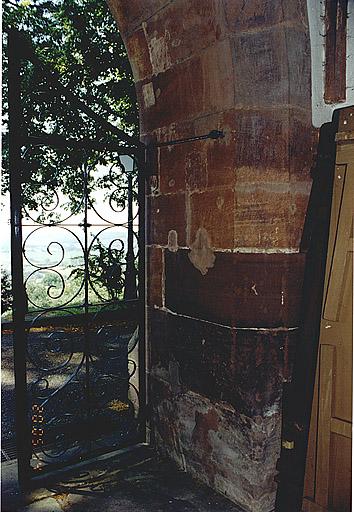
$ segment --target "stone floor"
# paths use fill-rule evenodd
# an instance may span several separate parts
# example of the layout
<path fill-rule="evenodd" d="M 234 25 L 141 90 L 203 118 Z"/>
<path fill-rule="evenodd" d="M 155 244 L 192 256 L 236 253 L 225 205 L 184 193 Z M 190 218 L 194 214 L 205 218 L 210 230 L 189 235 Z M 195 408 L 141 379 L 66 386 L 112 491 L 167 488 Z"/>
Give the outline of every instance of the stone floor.
<path fill-rule="evenodd" d="M 145 450 L 142 457 L 135 454 L 131 457 L 108 459 L 94 462 L 88 467 L 77 470 L 46 485 L 25 497 L 18 494 L 16 484 L 16 464 L 7 462 L 2 467 L 2 512 L 243 512 L 224 497 L 195 481 L 187 474 L 178 470 L 168 462 L 160 459 L 150 451 Z"/>

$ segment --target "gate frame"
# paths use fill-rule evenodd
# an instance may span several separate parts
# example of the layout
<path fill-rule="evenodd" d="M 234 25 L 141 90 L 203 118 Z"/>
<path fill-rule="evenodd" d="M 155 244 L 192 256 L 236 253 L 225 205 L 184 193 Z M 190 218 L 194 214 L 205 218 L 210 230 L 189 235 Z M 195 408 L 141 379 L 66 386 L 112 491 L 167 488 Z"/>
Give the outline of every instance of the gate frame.
<path fill-rule="evenodd" d="M 30 488 L 32 472 L 30 462 L 32 454 L 31 441 L 31 429 L 28 420 L 29 406 L 27 398 L 27 379 L 26 362 L 27 342 L 25 318 L 26 300 L 23 265 L 22 208 L 22 185 L 23 185 L 21 148 L 25 145 L 34 143 L 54 147 L 87 147 L 110 150 L 125 155 L 134 155 L 138 162 L 138 193 L 139 215 L 138 238 L 139 255 L 138 272 L 138 322 L 140 329 L 138 349 L 139 403 L 139 414 L 138 431 L 140 442 L 146 442 L 146 358 L 145 265 L 145 186 L 147 153 L 148 147 L 137 138 L 127 134 L 98 115 L 58 81 L 58 77 L 38 59 L 31 44 L 21 32 L 11 28 L 8 32 L 8 97 L 9 119 L 9 164 L 11 227 L 11 267 L 13 302 L 13 320 L 14 330 L 13 335 L 15 390 L 15 424 L 19 487 L 24 491 Z M 107 132 L 113 133 L 116 141 L 110 141 L 103 147 L 102 142 L 91 139 L 72 140 L 45 134 L 39 137 L 32 137 L 26 133 L 23 121 L 21 101 L 21 65 L 24 60 L 30 61 L 46 73 L 46 78 L 78 109 L 94 120 Z"/>

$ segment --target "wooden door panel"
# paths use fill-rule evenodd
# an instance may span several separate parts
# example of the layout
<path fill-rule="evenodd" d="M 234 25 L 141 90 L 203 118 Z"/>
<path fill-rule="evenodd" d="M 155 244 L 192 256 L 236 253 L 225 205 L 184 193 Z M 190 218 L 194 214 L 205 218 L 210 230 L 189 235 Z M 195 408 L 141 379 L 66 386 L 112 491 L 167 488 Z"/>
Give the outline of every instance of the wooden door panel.
<path fill-rule="evenodd" d="M 303 510 L 307 512 L 351 512 L 351 470 L 352 428 L 352 336 L 353 322 L 352 318 L 353 304 L 353 231 L 354 159 L 354 132 L 341 139 L 339 132 L 332 204 L 331 220 L 321 327 L 317 374 L 313 404 L 305 482 Z M 343 109 L 340 115 L 340 130 L 344 131 L 348 124 L 347 119 L 354 117 L 354 108 Z"/>
<path fill-rule="evenodd" d="M 330 480 L 329 497 L 328 507 L 337 512 L 348 512 L 351 508 L 351 438 L 350 438 L 335 434 L 331 436 L 331 450 L 330 455 L 332 476 Z"/>

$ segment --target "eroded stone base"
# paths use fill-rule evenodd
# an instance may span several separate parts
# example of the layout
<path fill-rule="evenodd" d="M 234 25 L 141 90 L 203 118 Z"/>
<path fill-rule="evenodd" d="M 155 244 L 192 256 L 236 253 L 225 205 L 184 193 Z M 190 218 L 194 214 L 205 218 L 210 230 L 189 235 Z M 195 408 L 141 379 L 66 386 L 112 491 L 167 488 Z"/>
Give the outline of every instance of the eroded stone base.
<path fill-rule="evenodd" d="M 174 395 L 169 384 L 158 379 L 154 379 L 154 393 L 161 396 L 154 412 L 153 425 L 156 446 L 162 453 L 172 457 L 178 466 L 225 495 L 249 512 L 270 512 L 274 507 L 276 485 L 274 480 L 276 462 L 279 455 L 280 420 L 278 404 L 266 416 L 250 418 L 240 413 L 227 403 L 219 402 L 214 403 L 199 394 L 190 391 Z"/>

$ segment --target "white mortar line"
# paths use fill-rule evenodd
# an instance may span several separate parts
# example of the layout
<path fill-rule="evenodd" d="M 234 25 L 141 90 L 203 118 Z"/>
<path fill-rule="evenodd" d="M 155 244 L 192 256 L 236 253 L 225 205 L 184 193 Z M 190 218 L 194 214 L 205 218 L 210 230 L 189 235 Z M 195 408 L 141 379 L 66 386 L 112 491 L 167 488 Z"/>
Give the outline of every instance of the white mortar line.
<path fill-rule="evenodd" d="M 154 304 L 154 309 L 170 314 L 174 316 L 179 316 L 184 318 L 201 322 L 233 330 L 253 331 L 268 332 L 285 332 L 298 330 L 299 328 L 298 326 L 294 327 L 251 327 L 234 327 L 227 325 L 203 319 L 190 316 L 173 311 L 166 307 L 161 308 L 155 305 Z"/>

